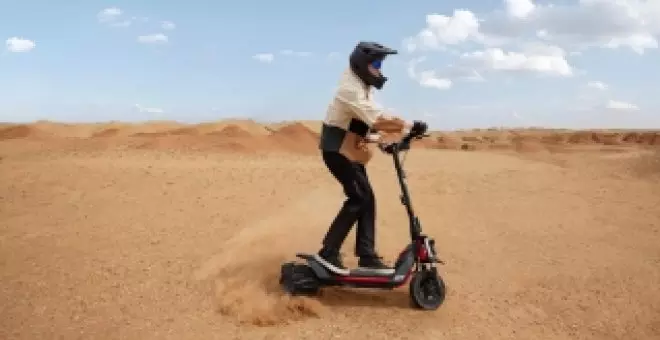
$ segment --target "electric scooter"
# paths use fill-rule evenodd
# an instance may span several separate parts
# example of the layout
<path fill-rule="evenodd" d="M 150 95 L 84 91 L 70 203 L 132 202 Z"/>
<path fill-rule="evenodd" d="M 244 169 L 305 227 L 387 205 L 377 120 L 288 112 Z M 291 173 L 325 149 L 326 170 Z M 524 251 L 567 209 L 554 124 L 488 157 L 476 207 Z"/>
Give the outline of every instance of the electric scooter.
<path fill-rule="evenodd" d="M 313 254 L 297 253 L 296 257 L 303 259 L 305 263 L 288 262 L 281 265 L 280 284 L 285 292 L 293 296 L 300 295 L 312 296 L 317 294 L 322 287 L 331 286 L 339 286 L 357 288 L 368 288 L 393 289 L 403 286 L 406 282 L 410 281 L 409 290 L 411 301 L 416 308 L 427 310 L 435 310 L 444 302 L 446 291 L 444 280 L 438 273 L 437 264 L 445 264 L 437 256 L 434 239 L 422 233 L 421 224 L 413 209 L 400 154 L 408 151 L 412 140 L 427 137 L 425 130 L 407 134 L 400 141 L 387 144 L 378 143 L 382 152 L 392 155 L 401 191 L 400 199 L 406 210 L 409 220 L 410 242 L 399 255 L 393 269 L 389 271 L 363 269 L 357 268 L 342 272 Z"/>

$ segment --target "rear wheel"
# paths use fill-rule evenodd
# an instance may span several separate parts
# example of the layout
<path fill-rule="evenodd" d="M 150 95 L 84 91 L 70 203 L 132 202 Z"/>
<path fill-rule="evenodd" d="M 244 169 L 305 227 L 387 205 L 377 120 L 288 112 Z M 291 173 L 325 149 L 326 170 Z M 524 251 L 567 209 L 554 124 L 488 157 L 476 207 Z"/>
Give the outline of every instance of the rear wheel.
<path fill-rule="evenodd" d="M 410 282 L 409 291 L 412 302 L 415 307 L 425 310 L 436 310 L 445 301 L 446 289 L 445 284 L 442 278 L 434 271 L 424 270 L 414 273 Z"/>
<path fill-rule="evenodd" d="M 321 287 L 315 274 L 311 268 L 304 264 L 286 263 L 282 265 L 280 278 L 279 282 L 285 292 L 291 295 L 316 295 Z"/>

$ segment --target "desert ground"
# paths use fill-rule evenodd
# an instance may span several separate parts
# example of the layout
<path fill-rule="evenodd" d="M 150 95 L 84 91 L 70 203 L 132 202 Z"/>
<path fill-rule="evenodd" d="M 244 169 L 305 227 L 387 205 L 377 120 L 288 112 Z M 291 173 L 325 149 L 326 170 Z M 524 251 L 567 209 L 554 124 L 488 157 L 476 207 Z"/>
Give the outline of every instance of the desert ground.
<path fill-rule="evenodd" d="M 292 122 L 270 125 L 238 120 L 191 125 L 170 122 L 75 124 L 44 122 L 0 125 L 0 339 L 444 339 L 660 339 L 660 131 L 583 131 L 528 129 L 495 129 L 437 132 L 410 151 L 405 160 L 411 194 L 425 232 L 433 236 L 444 264 L 440 269 L 448 288 L 447 299 L 437 312 L 414 311 L 408 304 L 407 286 L 393 291 L 327 289 L 317 298 L 289 298 L 279 291 L 277 281 L 281 262 L 294 259 L 295 252 L 316 252 L 328 225 L 344 199 L 341 188 L 327 172 L 317 150 L 318 122 Z M 378 152 L 367 168 L 377 196 L 377 243 L 380 253 L 391 263 L 407 241 L 407 226 L 391 159 Z M 353 232 L 343 249 L 347 263 L 355 266 Z"/>

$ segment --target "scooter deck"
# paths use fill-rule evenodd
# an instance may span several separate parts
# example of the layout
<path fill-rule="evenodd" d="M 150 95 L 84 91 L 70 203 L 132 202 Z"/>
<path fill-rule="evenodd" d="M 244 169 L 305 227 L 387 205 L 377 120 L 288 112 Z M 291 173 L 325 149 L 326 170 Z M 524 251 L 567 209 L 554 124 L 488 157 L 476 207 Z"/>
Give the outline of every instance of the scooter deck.
<path fill-rule="evenodd" d="M 354 268 L 350 269 L 347 273 L 338 273 L 319 262 L 313 254 L 297 253 L 296 256 L 308 262 L 314 262 L 318 264 L 328 271 L 336 275 L 342 276 L 359 277 L 392 277 L 396 274 L 394 269 L 388 270 L 373 270 L 362 268 Z"/>

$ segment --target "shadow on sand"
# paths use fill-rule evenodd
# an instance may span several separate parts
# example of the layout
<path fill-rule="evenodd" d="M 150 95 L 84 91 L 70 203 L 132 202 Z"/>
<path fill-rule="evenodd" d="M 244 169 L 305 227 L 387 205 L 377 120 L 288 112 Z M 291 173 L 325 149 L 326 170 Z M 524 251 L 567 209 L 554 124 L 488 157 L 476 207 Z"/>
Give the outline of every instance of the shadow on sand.
<path fill-rule="evenodd" d="M 407 309 L 411 308 L 411 301 L 407 289 L 387 290 L 356 288 L 354 289 L 348 288 L 326 287 L 321 290 L 316 298 L 321 304 L 331 307 L 345 307 L 349 306 L 356 307 L 389 308 L 396 308 Z"/>

